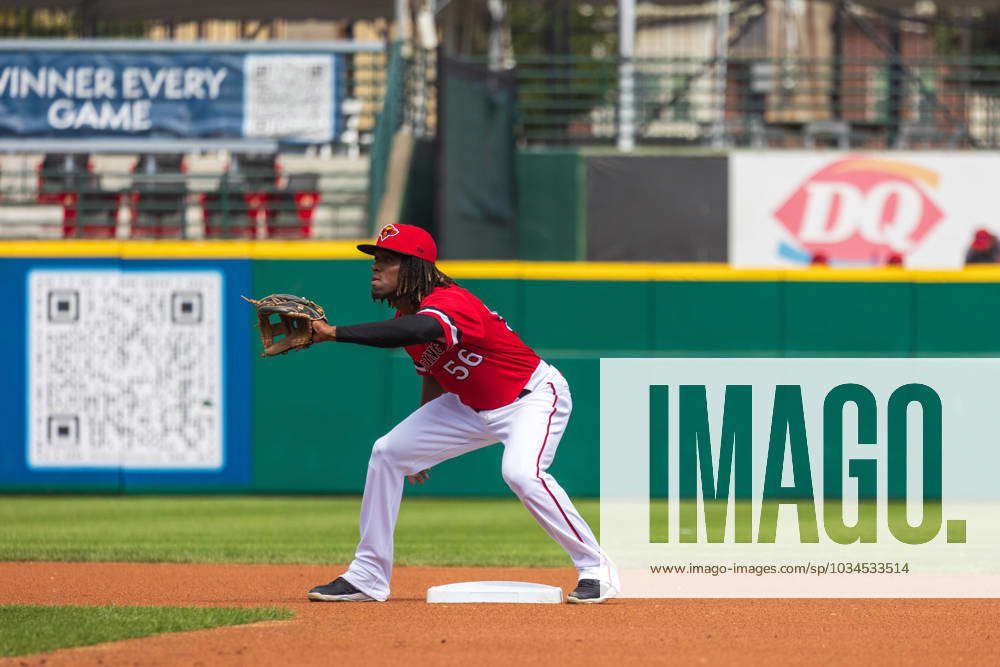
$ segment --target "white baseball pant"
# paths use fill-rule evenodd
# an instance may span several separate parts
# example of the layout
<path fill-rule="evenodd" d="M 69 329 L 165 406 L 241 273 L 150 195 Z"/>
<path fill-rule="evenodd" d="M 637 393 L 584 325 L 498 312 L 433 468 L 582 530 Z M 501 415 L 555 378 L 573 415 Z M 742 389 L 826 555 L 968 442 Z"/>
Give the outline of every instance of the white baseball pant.
<path fill-rule="evenodd" d="M 572 409 L 572 400 L 566 380 L 555 368 L 542 361 L 525 387 L 530 393 L 514 402 L 493 410 L 477 411 L 461 403 L 455 394 L 447 393 L 423 405 L 375 443 L 369 463 L 360 514 L 360 539 L 355 556 L 343 578 L 376 600 L 384 601 L 389 597 L 394 545 L 393 536 L 406 475 L 416 474 L 441 462 L 497 442 L 503 442 L 502 477 L 543 529 L 567 551 L 579 573 L 579 578 L 596 579 L 620 589 L 616 569 L 601 549 L 594 535 L 565 492 L 546 470 L 552 462 Z"/>

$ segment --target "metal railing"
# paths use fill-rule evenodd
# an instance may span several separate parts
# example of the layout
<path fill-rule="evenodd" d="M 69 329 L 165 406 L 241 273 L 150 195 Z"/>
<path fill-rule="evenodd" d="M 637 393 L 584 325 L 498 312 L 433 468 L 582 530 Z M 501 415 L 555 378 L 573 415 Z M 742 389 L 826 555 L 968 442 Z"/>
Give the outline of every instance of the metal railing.
<path fill-rule="evenodd" d="M 155 169 L 148 169 L 143 156 L 19 156 L 0 158 L 0 238 L 93 238 L 294 239 L 359 237 L 364 235 L 367 203 L 367 161 L 338 157 L 284 156 L 280 161 L 250 162 L 246 156 L 192 156 L 190 170 L 180 168 L 182 156 L 166 156 L 177 161 L 161 158 Z"/>
<path fill-rule="evenodd" d="M 997 148 L 1000 144 L 1000 58 L 921 58 L 883 59 L 729 58 L 722 66 L 724 77 L 717 76 L 720 63 L 714 59 L 682 58 L 635 58 L 634 65 L 636 140 L 639 145 L 673 144 L 688 145 L 804 147 L 821 143 L 868 148 L 947 147 Z M 620 63 L 612 58 L 545 57 L 519 60 L 517 71 L 522 142 L 529 144 L 598 144 L 614 142 L 618 135 Z"/>

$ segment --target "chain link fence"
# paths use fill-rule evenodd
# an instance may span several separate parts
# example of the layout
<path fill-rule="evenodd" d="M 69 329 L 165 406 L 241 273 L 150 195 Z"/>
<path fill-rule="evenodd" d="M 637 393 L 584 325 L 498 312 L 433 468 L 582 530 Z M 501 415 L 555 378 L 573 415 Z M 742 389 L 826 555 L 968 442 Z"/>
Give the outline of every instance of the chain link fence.
<path fill-rule="evenodd" d="M 552 3 L 551 12 L 534 12 L 529 3 L 511 0 L 513 45 L 518 83 L 522 143 L 530 145 L 595 145 L 616 143 L 622 118 L 635 118 L 637 145 L 800 147 L 827 145 L 873 148 L 997 148 L 1000 118 L 1000 15 L 990 3 L 903 3 L 830 0 L 742 0 L 637 4 L 634 57 L 624 60 L 618 57 L 618 18 L 614 3 Z M 488 62 L 481 36 L 456 43 L 473 60 Z M 622 108 L 621 90 L 634 90 L 634 108 Z"/>
<path fill-rule="evenodd" d="M 1000 58 L 843 58 L 838 60 L 803 58 L 729 58 L 725 63 L 725 89 L 721 91 L 713 74 L 718 61 L 692 58 L 634 58 L 637 140 L 640 145 L 699 145 L 717 143 L 720 129 L 724 146 L 786 147 L 790 148 L 832 144 L 844 147 L 887 148 L 997 148 L 1000 144 Z M 525 144 L 614 144 L 618 133 L 620 76 L 615 59 L 565 58 L 520 58 L 516 72 L 519 87 L 520 135 Z"/>

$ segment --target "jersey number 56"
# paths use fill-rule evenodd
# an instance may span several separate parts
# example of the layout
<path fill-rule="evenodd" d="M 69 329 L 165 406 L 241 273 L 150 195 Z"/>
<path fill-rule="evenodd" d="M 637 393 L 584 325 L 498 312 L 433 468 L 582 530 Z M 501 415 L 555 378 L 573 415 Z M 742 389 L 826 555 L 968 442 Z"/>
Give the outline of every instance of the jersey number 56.
<path fill-rule="evenodd" d="M 479 365 L 484 360 L 483 356 L 462 348 L 458 351 L 457 355 L 459 359 L 464 365 L 460 365 L 456 364 L 455 360 L 449 360 L 443 365 L 443 369 L 449 373 L 455 376 L 457 380 L 464 380 L 468 378 L 470 373 L 469 367 L 474 367 Z"/>

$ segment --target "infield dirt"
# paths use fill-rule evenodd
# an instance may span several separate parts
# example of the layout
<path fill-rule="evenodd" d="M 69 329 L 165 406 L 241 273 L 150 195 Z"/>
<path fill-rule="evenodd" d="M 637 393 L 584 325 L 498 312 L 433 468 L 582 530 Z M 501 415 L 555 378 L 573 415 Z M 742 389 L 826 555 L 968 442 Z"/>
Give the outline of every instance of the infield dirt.
<path fill-rule="evenodd" d="M 619 599 L 600 605 L 427 605 L 424 600 L 428 586 L 471 580 L 523 580 L 558 586 L 567 592 L 576 582 L 572 569 L 399 567 L 394 573 L 392 601 L 385 603 L 309 603 L 304 596 L 309 587 L 334 579 L 344 568 L 336 566 L 294 566 L 0 562 L 0 604 L 143 605 L 281 607 L 295 610 L 295 619 L 151 637 L 0 660 L 0 665 L 321 665 L 341 664 L 544 665 L 719 664 L 1000 664 L 1000 600 L 753 600 Z"/>

